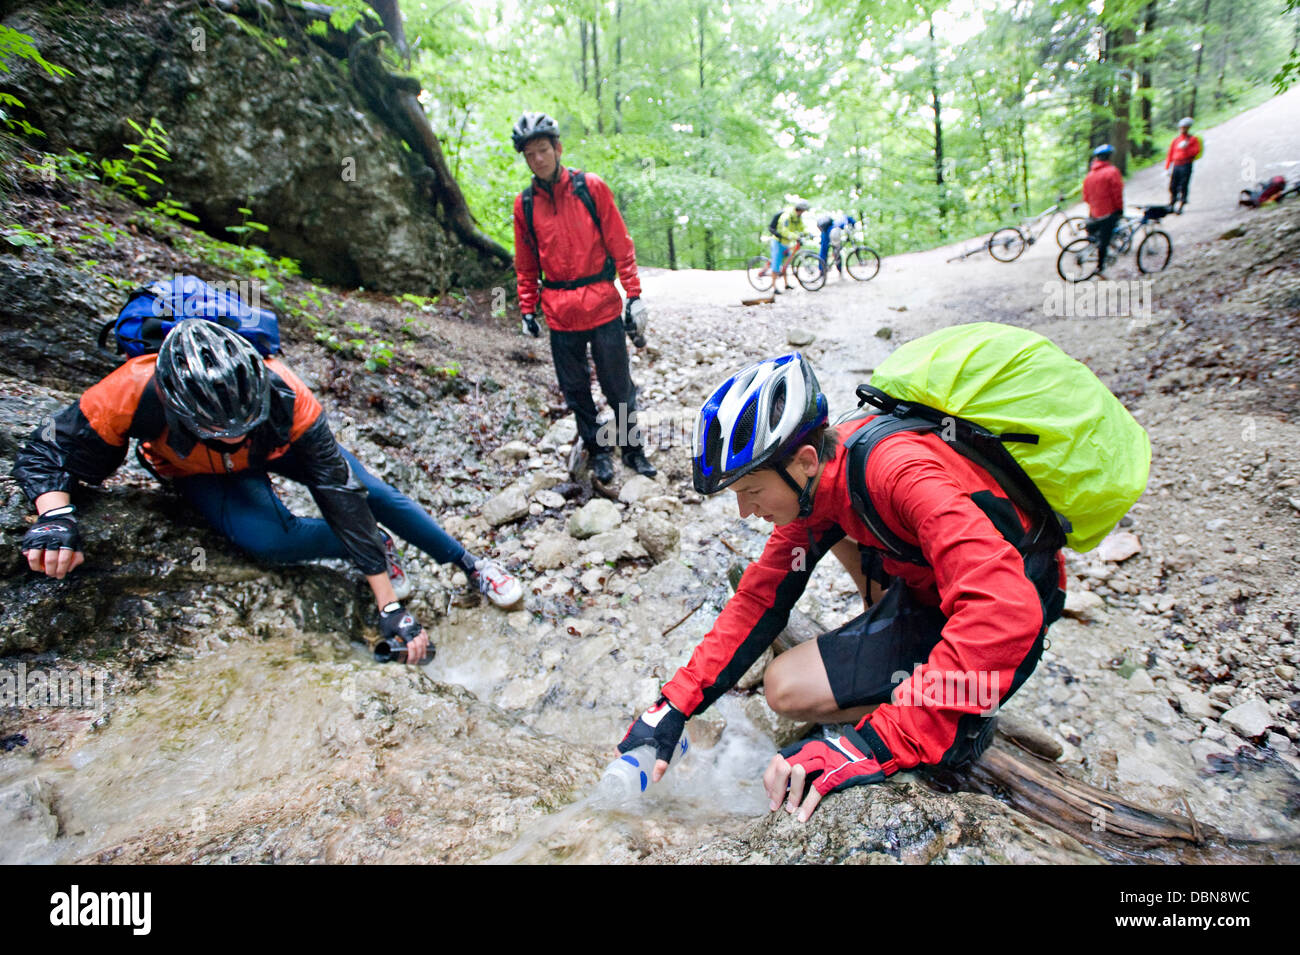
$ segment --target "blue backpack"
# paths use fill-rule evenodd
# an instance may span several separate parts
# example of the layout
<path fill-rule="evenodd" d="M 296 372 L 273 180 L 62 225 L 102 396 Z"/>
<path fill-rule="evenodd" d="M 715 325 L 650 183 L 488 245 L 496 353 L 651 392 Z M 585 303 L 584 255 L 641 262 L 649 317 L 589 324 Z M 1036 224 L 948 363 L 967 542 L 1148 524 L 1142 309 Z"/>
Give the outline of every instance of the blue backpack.
<path fill-rule="evenodd" d="M 133 292 L 116 318 L 100 328 L 99 347 L 107 351 L 110 333 L 116 340 L 116 353 L 132 358 L 159 351 L 163 340 L 176 324 L 184 319 L 199 318 L 215 322 L 245 337 L 264 357 L 280 352 L 278 320 L 274 312 L 248 305 L 233 289 L 213 286 L 193 275 L 179 275 L 169 280 L 159 280 Z"/>

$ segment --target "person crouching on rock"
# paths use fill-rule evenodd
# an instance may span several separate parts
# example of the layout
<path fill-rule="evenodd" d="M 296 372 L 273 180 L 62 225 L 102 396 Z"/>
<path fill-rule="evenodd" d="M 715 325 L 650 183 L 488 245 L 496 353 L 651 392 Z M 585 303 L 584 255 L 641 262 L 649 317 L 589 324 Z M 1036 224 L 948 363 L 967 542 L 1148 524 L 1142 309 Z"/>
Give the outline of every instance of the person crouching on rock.
<path fill-rule="evenodd" d="M 778 655 L 765 671 L 765 698 L 774 711 L 795 720 L 831 724 L 774 755 L 763 777 L 772 811 L 782 806 L 805 822 L 826 794 L 852 786 L 880 782 L 900 770 L 926 765 L 961 766 L 982 754 L 994 731 L 993 711 L 1019 688 L 1039 661 L 1048 624 L 1059 617 L 1064 598 L 1064 564 L 1059 550 L 1022 557 L 1000 528 L 1018 537 L 1024 520 L 992 476 L 934 435 L 905 431 L 880 439 L 863 466 L 866 492 L 888 528 L 925 558 L 921 564 L 895 559 L 864 522 L 852 498 L 846 441 L 875 416 L 829 427 L 826 400 L 809 363 L 798 353 L 750 365 L 717 389 L 698 413 L 693 443 L 694 488 L 705 495 L 731 488 L 743 519 L 754 514 L 776 525 L 758 561 L 748 567 L 733 595 L 688 661 L 663 688 L 658 702 L 632 723 L 618 748 L 623 753 L 650 744 L 658 751 L 653 780 L 660 779 L 689 718 L 706 709 L 741 678 L 782 631 L 818 560 L 833 549 L 857 583 L 869 610 L 849 623 Z"/>
<path fill-rule="evenodd" d="M 61 579 L 85 560 L 71 496 L 72 482 L 100 483 L 122 465 L 130 438 L 139 439 L 142 457 L 156 475 L 168 481 L 214 528 L 255 557 L 275 563 L 322 558 L 348 558 L 366 577 L 379 608 L 381 636 L 390 647 L 406 649 L 406 662 L 417 663 L 434 652 L 426 632 L 401 603 L 412 590 L 391 537 L 377 526 L 376 518 L 438 561 L 462 567 L 473 586 L 499 606 L 511 606 L 522 598 L 521 584 L 494 560 L 474 557 L 415 502 L 371 474 L 333 438 L 320 402 L 280 360 L 260 356 L 250 341 L 205 318 L 179 321 L 156 353 L 131 358 L 34 433 L 16 457 L 13 473 L 40 516 L 22 539 L 22 551 L 31 570 Z M 269 471 L 306 485 L 325 519 L 302 518 L 291 513 L 275 494 Z"/>

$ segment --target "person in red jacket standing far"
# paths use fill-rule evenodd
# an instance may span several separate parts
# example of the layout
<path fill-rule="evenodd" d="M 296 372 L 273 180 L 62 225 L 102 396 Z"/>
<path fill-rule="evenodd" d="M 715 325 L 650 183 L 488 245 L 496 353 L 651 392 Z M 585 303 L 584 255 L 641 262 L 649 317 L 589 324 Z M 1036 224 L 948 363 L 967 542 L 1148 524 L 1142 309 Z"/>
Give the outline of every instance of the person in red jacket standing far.
<path fill-rule="evenodd" d="M 1109 161 L 1115 150 L 1108 143 L 1094 149 L 1090 170 L 1083 183 L 1082 191 L 1084 200 L 1088 204 L 1091 220 L 1088 225 L 1089 234 L 1095 236 L 1099 245 L 1097 275 L 1104 279 L 1104 271 L 1109 242 L 1123 210 L 1123 179 L 1119 170 Z"/>
<path fill-rule="evenodd" d="M 1179 121 L 1179 133 L 1172 141 L 1167 155 L 1165 168 L 1169 178 L 1171 210 L 1181 215 L 1187 200 L 1189 185 L 1193 162 L 1202 154 L 1202 144 L 1199 138 L 1191 134 L 1190 129 L 1193 122 L 1192 117 L 1186 117 Z"/>
<path fill-rule="evenodd" d="M 532 185 L 517 197 L 514 205 L 515 263 L 523 332 L 539 337 L 538 311 L 545 316 L 557 378 L 569 409 L 574 412 L 579 435 L 588 451 L 593 478 L 605 485 L 614 479 L 612 449 L 619 448 L 625 467 L 652 478 L 657 472 L 645 457 L 636 418 L 636 388 L 631 378 L 624 331 L 643 347 L 647 311 L 641 301 L 634 246 L 608 186 L 598 176 L 563 167 L 558 124 L 544 113 L 525 113 L 512 130 L 513 145 L 524 157 L 533 175 Z M 616 416 L 613 429 L 599 429 L 591 391 L 588 347 L 604 394 Z M 627 295 L 626 310 L 614 283 L 616 274 Z"/>

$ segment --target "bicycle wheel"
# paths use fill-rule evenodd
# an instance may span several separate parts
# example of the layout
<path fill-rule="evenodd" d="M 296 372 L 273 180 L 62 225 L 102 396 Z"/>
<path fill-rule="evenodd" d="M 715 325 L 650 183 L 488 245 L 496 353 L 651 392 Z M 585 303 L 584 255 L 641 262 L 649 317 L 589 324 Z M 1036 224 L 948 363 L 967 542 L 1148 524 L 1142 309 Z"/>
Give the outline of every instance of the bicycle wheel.
<path fill-rule="evenodd" d="M 1098 245 L 1088 238 L 1074 240 L 1062 250 L 1057 261 L 1057 272 L 1063 280 L 1077 283 L 1092 277 L 1098 270 Z"/>
<path fill-rule="evenodd" d="M 1013 261 L 1022 254 L 1026 246 L 1025 236 L 1016 227 L 1006 227 L 995 232 L 991 237 L 988 244 L 989 253 L 994 259 L 1006 263 Z"/>
<path fill-rule="evenodd" d="M 813 291 L 821 289 L 826 281 L 826 274 L 819 255 L 811 250 L 803 250 L 796 254 L 791 263 L 791 267 L 799 284 L 806 290 Z"/>
<path fill-rule="evenodd" d="M 770 260 L 767 256 L 757 255 L 748 260 L 746 268 L 748 281 L 757 291 L 767 291 L 771 289 L 774 283 L 770 267 Z"/>
<path fill-rule="evenodd" d="M 1087 233 L 1086 229 L 1087 221 L 1084 217 L 1075 216 L 1066 218 L 1058 227 L 1056 233 L 1056 240 L 1059 247 L 1064 248 L 1074 241 L 1080 238 L 1086 238 Z"/>
<path fill-rule="evenodd" d="M 863 246 L 857 246 L 848 252 L 845 258 L 845 267 L 852 278 L 859 281 L 869 281 L 878 274 L 880 267 L 880 259 L 877 253 L 869 247 Z"/>
<path fill-rule="evenodd" d="M 1161 271 L 1167 267 L 1172 251 L 1172 244 L 1169 235 L 1161 230 L 1149 230 L 1138 247 L 1136 257 L 1139 271 L 1143 273 L 1151 273 Z"/>

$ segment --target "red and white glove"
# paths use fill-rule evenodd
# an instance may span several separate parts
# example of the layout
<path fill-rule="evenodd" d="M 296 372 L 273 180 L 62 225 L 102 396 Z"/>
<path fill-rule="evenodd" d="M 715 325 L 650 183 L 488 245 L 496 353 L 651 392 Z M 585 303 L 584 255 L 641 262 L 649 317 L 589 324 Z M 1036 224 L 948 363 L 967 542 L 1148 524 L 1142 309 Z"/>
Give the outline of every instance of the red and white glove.
<path fill-rule="evenodd" d="M 826 727 L 818 733 L 780 750 L 780 755 L 793 767 L 803 767 L 806 773 L 805 779 L 822 795 L 854 786 L 881 782 L 898 770 L 897 762 L 890 756 L 882 764 L 863 735 L 849 725 Z"/>

